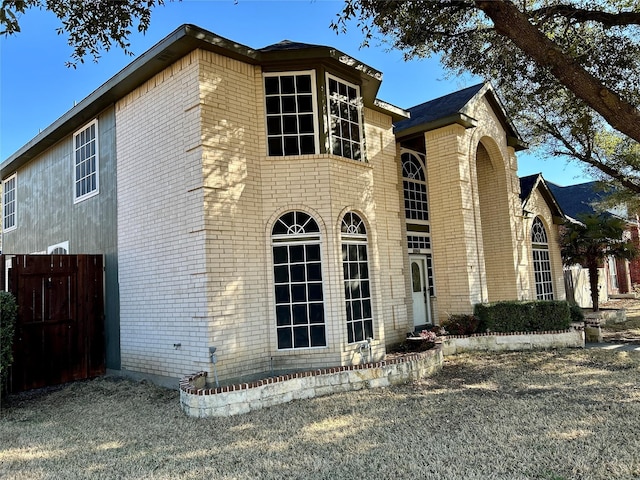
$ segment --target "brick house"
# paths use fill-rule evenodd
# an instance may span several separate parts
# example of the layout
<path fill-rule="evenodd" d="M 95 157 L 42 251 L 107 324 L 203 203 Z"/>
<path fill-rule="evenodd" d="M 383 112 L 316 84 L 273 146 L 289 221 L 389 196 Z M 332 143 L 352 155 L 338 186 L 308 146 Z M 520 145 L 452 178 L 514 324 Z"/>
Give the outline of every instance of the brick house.
<path fill-rule="evenodd" d="M 3 182 L 4 253 L 101 253 L 105 255 L 106 353 L 108 369 L 170 380 L 198 370 L 212 371 L 209 348 L 217 347 L 217 373 L 222 380 L 246 379 L 264 372 L 342 365 L 383 358 L 389 345 L 400 342 L 412 329 L 442 321 L 449 313 L 470 313 L 475 303 L 498 300 L 565 297 L 555 243 L 555 211 L 541 183 L 530 190 L 523 210 L 515 153 L 524 147 L 491 86 L 484 83 L 405 110 L 376 99 L 382 73 L 331 47 L 286 42 L 255 50 L 191 25 L 183 25 L 92 93 L 0 165 Z M 540 257 L 541 244 L 531 241 L 544 230 L 549 255 Z"/>

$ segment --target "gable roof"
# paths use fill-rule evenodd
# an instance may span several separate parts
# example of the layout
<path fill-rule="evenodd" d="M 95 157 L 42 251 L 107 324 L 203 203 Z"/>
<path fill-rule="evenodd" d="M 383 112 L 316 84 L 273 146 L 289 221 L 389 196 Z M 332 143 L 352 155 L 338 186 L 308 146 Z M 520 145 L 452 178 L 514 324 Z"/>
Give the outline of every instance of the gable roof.
<path fill-rule="evenodd" d="M 408 113 L 404 110 L 376 99 L 382 77 L 382 73 L 334 48 L 286 41 L 257 50 L 217 35 L 194 25 L 186 24 L 178 28 L 151 48 L 139 56 L 119 72 L 43 130 L 35 137 L 0 164 L 0 175 L 4 178 L 94 118 L 105 109 L 166 68 L 194 50 L 201 49 L 214 52 L 253 65 L 263 65 L 276 62 L 290 61 L 294 62 L 301 59 L 313 59 L 333 65 L 337 68 L 348 69 L 360 78 L 363 101 L 366 106 L 389 115 L 395 120 L 408 117 Z"/>
<path fill-rule="evenodd" d="M 564 212 L 551 189 L 549 187 L 549 183 L 545 181 L 541 173 L 520 177 L 520 198 L 522 202 L 523 213 L 525 214 L 529 213 L 526 208 L 533 192 L 538 190 L 550 209 L 554 223 L 559 224 L 563 222 L 565 216 Z"/>
<path fill-rule="evenodd" d="M 481 83 L 409 108 L 410 118 L 405 120 L 400 120 L 394 124 L 394 132 L 398 138 L 408 137 L 453 124 L 458 124 L 466 128 L 477 126 L 477 120 L 470 115 L 474 103 L 482 97 L 487 99 L 507 133 L 508 145 L 512 146 L 517 150 L 521 150 L 527 147 L 507 115 L 502 104 L 490 83 Z"/>

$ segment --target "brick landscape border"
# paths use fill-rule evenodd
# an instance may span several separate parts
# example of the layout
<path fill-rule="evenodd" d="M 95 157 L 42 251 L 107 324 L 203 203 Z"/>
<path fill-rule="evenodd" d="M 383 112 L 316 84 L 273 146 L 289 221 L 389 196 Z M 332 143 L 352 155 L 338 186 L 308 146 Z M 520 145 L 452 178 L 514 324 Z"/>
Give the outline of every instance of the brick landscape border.
<path fill-rule="evenodd" d="M 180 382 L 180 401 L 182 409 L 187 415 L 195 417 L 228 416 L 239 414 L 300 399 L 304 399 L 367 388 L 374 388 L 409 382 L 431 375 L 442 368 L 443 356 L 441 347 L 437 346 L 429 351 L 404 355 L 378 362 L 356 365 L 326 368 L 271 377 L 252 382 L 211 388 L 207 386 L 207 372 L 199 372 L 183 378 Z"/>
<path fill-rule="evenodd" d="M 561 331 L 476 334 L 468 336 L 446 336 L 433 349 L 418 353 L 402 354 L 388 354 L 385 361 L 357 365 L 334 367 L 274 376 L 251 382 L 215 387 L 207 386 L 208 373 L 203 371 L 184 377 L 179 383 L 181 408 L 187 415 L 195 417 L 223 417 L 241 414 L 292 401 L 369 388 L 385 387 L 391 385 L 405 383 L 429 376 L 441 369 L 444 356 L 470 351 L 508 351 L 550 348 L 584 348 L 585 336 L 584 327 Z"/>

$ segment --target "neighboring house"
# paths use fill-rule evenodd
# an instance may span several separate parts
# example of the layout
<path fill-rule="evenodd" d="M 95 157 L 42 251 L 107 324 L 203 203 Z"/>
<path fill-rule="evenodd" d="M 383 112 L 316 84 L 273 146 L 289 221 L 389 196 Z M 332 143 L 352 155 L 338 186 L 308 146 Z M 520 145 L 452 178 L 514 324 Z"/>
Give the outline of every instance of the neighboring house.
<path fill-rule="evenodd" d="M 209 347 L 217 347 L 217 373 L 222 380 L 245 378 L 266 372 L 351 364 L 385 357 L 388 346 L 401 342 L 408 331 L 444 320 L 449 314 L 470 312 L 478 301 L 565 297 L 555 238 L 557 207 L 545 194 L 544 183 L 532 188 L 523 212 L 515 153 L 524 146 L 490 85 L 477 85 L 404 111 L 377 99 L 382 73 L 333 48 L 285 41 L 256 51 L 191 25 L 184 25 L 118 73 L 0 165 L 4 190 L 4 253 L 40 252 L 103 253 L 106 258 L 106 356 L 108 369 L 173 379 L 201 370 L 213 372 Z"/>
<path fill-rule="evenodd" d="M 550 188 L 569 221 L 579 221 L 580 215 L 589 214 L 596 214 L 602 211 L 598 204 L 604 201 L 608 195 L 599 186 L 599 182 L 594 181 L 570 186 L 561 186 L 548 182 Z M 607 301 L 608 297 L 632 292 L 632 285 L 640 283 L 640 259 L 635 259 L 631 261 L 609 257 L 602 267 L 599 280 L 600 286 L 600 301 Z M 617 209 L 605 212 L 610 215 L 614 215 L 625 219 L 627 226 L 625 236 L 629 239 L 634 239 L 637 246 L 640 246 L 638 239 L 638 216 L 632 217 L 627 216 L 625 211 Z M 587 290 L 587 295 L 578 294 L 576 300 L 582 306 L 590 306 L 591 302 L 588 291 L 588 277 L 585 271 L 581 273 L 574 268 L 573 273 L 576 291 Z M 578 275 L 584 276 L 586 280 L 579 280 Z M 585 283 L 585 287 L 580 286 Z"/>

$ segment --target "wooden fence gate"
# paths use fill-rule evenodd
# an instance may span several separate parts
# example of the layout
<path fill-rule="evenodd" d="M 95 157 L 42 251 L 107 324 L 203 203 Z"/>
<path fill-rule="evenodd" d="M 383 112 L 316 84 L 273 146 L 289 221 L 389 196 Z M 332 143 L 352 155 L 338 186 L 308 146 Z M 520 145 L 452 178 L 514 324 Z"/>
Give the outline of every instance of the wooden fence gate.
<path fill-rule="evenodd" d="M 105 373 L 104 317 L 103 278 L 104 272 L 102 255 L 0 255 L 3 275 L 1 283 L 7 283 L 7 290 L 14 294 L 19 308 L 14 341 L 14 361 L 10 372 L 9 388 L 11 393 L 98 376 Z"/>

